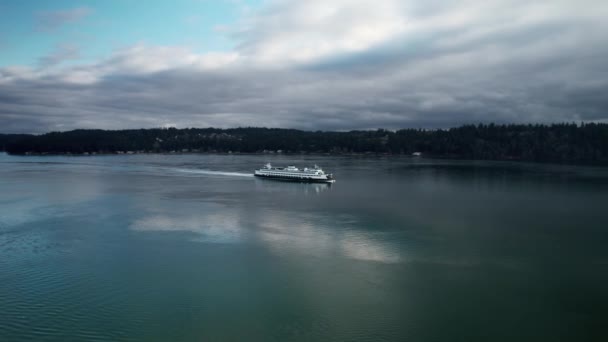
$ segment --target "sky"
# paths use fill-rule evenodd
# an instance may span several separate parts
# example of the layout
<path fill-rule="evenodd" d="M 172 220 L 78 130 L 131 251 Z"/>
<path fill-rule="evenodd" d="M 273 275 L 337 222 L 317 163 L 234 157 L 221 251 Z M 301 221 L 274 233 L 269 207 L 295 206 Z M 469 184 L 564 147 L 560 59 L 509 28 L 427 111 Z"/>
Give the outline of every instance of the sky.
<path fill-rule="evenodd" d="M 427 128 L 445 128 L 474 123 L 509 123 L 608 122 L 608 0 L 477 0 L 305 0 L 190 0 L 18 1 L 0 0 L 0 133 L 39 133 L 85 128 L 115 129 L 165 127 L 274 127 L 320 130 Z"/>

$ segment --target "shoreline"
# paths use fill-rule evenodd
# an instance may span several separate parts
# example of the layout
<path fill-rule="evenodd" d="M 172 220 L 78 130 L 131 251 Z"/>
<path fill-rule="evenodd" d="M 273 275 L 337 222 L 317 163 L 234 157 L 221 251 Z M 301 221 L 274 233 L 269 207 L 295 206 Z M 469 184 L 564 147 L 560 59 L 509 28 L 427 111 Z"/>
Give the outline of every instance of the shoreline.
<path fill-rule="evenodd" d="M 338 153 L 316 152 L 279 152 L 272 153 L 268 152 L 176 152 L 137 152 L 127 153 L 105 152 L 77 153 L 37 153 L 15 154 L 4 151 L 0 151 L 0 155 L 3 154 L 10 156 L 23 157 L 53 157 L 57 156 L 72 157 L 116 156 L 155 155 L 217 155 L 226 156 L 230 155 L 237 156 L 264 156 L 323 156 L 327 157 L 331 156 L 336 157 L 378 157 L 414 159 L 418 159 L 454 161 L 485 162 L 498 162 L 522 164 L 545 165 L 568 166 L 603 167 L 608 167 L 608 164 L 604 163 L 556 161 L 538 161 L 512 158 L 496 159 L 480 159 L 452 156 L 443 156 L 426 154 L 418 155 L 390 153 L 376 153 L 372 152 L 364 153 Z"/>

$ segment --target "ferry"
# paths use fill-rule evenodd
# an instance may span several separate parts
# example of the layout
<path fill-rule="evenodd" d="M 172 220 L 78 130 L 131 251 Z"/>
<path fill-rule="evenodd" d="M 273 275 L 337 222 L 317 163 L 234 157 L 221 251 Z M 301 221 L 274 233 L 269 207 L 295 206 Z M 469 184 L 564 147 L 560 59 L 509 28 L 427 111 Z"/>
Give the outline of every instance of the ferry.
<path fill-rule="evenodd" d="M 332 174 L 325 173 L 321 168 L 316 165 L 312 168 L 308 168 L 300 169 L 294 166 L 280 167 L 274 167 L 269 163 L 262 168 L 254 170 L 254 176 L 259 177 L 273 179 L 304 182 L 325 183 L 334 183 L 335 181 Z"/>

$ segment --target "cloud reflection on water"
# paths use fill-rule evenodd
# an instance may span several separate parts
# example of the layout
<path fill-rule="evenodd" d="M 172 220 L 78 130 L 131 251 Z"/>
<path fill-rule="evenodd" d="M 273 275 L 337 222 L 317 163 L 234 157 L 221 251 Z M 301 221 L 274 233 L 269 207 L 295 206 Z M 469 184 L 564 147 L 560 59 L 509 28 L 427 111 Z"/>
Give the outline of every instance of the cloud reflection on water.
<path fill-rule="evenodd" d="M 314 214 L 304 215 L 296 215 L 286 212 L 268 211 L 261 222 L 261 228 L 256 236 L 262 241 L 274 252 L 281 254 L 294 252 L 318 255 L 334 255 L 353 259 L 386 263 L 400 263 L 403 259 L 396 249 L 391 248 L 390 243 L 370 232 L 365 232 L 357 227 L 358 221 L 354 216 L 331 217 Z"/>
<path fill-rule="evenodd" d="M 200 235 L 200 240 L 208 242 L 225 243 L 236 242 L 241 240 L 242 230 L 237 219 L 231 215 L 226 215 L 222 213 L 195 216 L 181 217 L 176 215 L 172 216 L 165 214 L 150 215 L 137 220 L 132 223 L 130 228 L 136 231 L 158 231 L 191 232 Z"/>
<path fill-rule="evenodd" d="M 130 229 L 143 232 L 161 231 L 170 232 L 189 232 L 197 235 L 196 241 L 218 243 L 261 243 L 272 252 L 282 256 L 308 254 L 341 257 L 360 260 L 387 263 L 397 263 L 404 260 L 396 248 L 392 248 L 390 242 L 372 232 L 367 232 L 357 228 L 358 220 L 352 216 L 332 217 L 316 214 L 296 214 L 284 211 L 264 210 L 253 215 L 244 211 L 238 211 L 225 208 L 216 208 L 212 213 L 202 213 L 183 216 L 179 213 L 154 213 L 136 220 L 130 225 Z"/>

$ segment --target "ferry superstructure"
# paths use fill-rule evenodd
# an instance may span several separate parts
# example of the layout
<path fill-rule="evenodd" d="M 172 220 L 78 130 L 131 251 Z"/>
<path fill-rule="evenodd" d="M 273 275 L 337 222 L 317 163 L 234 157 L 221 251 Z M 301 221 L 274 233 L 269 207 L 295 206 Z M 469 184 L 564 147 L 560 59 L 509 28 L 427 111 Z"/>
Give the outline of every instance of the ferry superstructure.
<path fill-rule="evenodd" d="M 294 166 L 280 167 L 271 167 L 273 166 L 269 163 L 262 168 L 254 170 L 254 175 L 258 177 L 283 180 L 305 182 L 330 183 L 335 182 L 332 175 L 324 172 L 324 170 L 317 166 L 313 168 L 308 168 L 300 169 Z"/>

